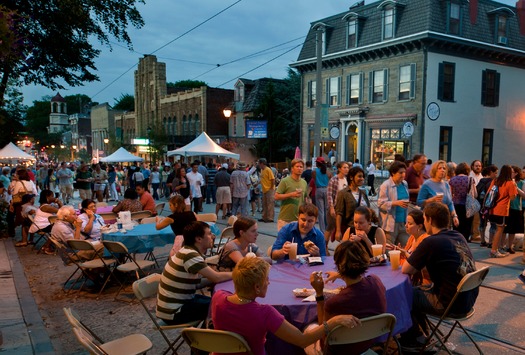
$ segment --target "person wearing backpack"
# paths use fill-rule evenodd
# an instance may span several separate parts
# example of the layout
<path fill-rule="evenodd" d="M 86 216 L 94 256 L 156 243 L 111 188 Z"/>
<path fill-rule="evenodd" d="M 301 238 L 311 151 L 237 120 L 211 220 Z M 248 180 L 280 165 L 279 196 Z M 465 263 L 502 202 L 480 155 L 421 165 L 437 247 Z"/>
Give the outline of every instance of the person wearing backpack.
<path fill-rule="evenodd" d="M 495 232 L 489 257 L 494 258 L 502 258 L 509 254 L 505 251 L 500 251 L 498 249 L 509 214 L 510 205 L 510 201 L 514 199 L 518 193 L 518 189 L 514 180 L 515 173 L 510 165 L 503 165 L 498 176 L 490 185 L 485 196 L 484 202 L 482 206 L 489 209 L 489 221 L 496 224 L 496 232 Z M 492 188 L 496 186 L 496 190 Z"/>
<path fill-rule="evenodd" d="M 482 171 L 482 177 L 476 186 L 477 189 L 478 199 L 480 206 L 483 206 L 484 199 L 488 188 L 493 180 L 497 177 L 498 172 L 498 168 L 494 165 L 490 165 L 483 168 Z M 496 226 L 492 222 L 489 231 L 489 238 L 487 244 L 486 235 L 486 230 L 488 219 L 483 215 L 480 209 L 480 223 L 479 228 L 481 240 L 480 247 L 487 247 L 491 248 L 493 237 L 496 230 Z"/>

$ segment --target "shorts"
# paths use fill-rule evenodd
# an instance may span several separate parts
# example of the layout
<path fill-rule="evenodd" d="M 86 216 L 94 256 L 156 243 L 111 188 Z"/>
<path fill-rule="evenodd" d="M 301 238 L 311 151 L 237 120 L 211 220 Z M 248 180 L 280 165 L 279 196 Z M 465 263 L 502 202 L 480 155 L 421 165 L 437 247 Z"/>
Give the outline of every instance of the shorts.
<path fill-rule="evenodd" d="M 70 183 L 69 185 L 60 185 L 60 192 L 63 194 L 72 195 L 73 191 L 73 187 Z"/>
<path fill-rule="evenodd" d="M 89 189 L 78 189 L 80 197 L 81 200 L 90 199 L 92 194 L 92 191 Z"/>
<path fill-rule="evenodd" d="M 505 226 L 507 221 L 508 216 L 499 216 L 490 214 L 488 219 L 489 219 L 490 222 L 495 224 L 498 226 Z"/>
<path fill-rule="evenodd" d="M 217 188 L 216 195 L 217 204 L 228 204 L 232 203 L 231 191 L 229 186 L 222 186 Z"/>
<path fill-rule="evenodd" d="M 505 226 L 504 233 L 514 234 L 519 233 L 523 233 L 524 231 L 524 226 L 523 211 L 514 209 L 510 209 L 509 211 L 509 215 L 507 221 L 507 225 Z"/>
<path fill-rule="evenodd" d="M 94 186 L 94 191 L 104 191 L 106 187 L 106 184 L 99 184 L 95 183 Z"/>

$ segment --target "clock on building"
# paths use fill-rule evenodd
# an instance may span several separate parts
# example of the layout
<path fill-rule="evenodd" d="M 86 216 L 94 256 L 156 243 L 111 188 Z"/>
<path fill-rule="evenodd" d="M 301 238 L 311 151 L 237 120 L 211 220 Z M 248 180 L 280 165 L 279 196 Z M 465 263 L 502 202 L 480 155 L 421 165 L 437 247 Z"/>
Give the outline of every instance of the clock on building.
<path fill-rule="evenodd" d="M 330 130 L 330 137 L 333 139 L 338 139 L 340 134 L 340 131 L 338 127 L 336 126 L 332 126 Z"/>
<path fill-rule="evenodd" d="M 434 102 L 432 102 L 428 104 L 427 109 L 427 115 L 429 119 L 434 121 L 437 120 L 440 114 L 440 108 L 438 104 Z"/>

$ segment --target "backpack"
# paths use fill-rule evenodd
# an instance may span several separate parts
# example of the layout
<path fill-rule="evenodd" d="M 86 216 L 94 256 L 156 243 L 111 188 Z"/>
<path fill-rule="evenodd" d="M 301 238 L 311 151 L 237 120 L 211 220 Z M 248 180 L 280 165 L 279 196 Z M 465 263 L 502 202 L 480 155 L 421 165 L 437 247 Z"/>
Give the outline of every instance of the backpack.
<path fill-rule="evenodd" d="M 476 186 L 477 194 L 477 198 L 481 205 L 483 205 L 483 202 L 488 188 L 493 180 L 494 179 L 486 178 L 482 178 Z"/>
<path fill-rule="evenodd" d="M 485 198 L 484 196 L 483 207 L 486 209 L 493 209 L 496 204 L 499 196 L 499 191 L 498 186 L 494 184 L 486 193 Z"/>

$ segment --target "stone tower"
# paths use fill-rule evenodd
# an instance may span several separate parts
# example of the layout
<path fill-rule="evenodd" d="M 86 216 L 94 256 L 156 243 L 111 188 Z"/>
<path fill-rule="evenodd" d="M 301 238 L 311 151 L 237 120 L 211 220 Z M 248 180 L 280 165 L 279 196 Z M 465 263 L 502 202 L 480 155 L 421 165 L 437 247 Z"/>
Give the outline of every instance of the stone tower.
<path fill-rule="evenodd" d="M 58 93 L 52 98 L 50 102 L 51 106 L 51 111 L 49 116 L 49 120 L 48 133 L 58 133 L 64 131 L 65 127 L 69 125 L 68 119 L 69 117 L 67 113 L 67 104 L 65 99 Z"/>

